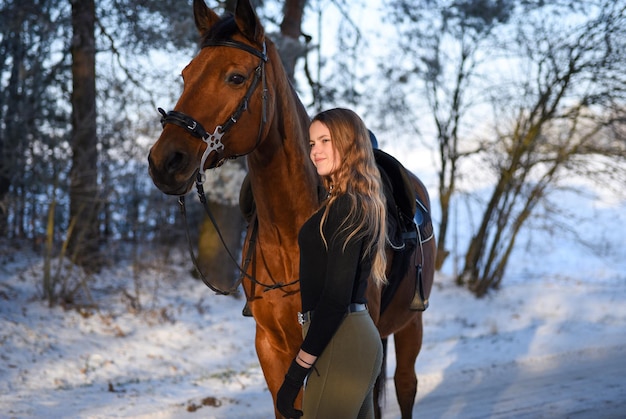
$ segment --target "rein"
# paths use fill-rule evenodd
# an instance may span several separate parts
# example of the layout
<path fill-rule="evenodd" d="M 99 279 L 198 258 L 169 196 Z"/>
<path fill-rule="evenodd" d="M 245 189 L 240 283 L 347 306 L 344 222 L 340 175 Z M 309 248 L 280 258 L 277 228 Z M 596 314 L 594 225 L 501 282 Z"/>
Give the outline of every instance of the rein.
<path fill-rule="evenodd" d="M 207 211 L 220 239 L 229 256 L 237 266 L 241 273 L 240 277 L 233 287 L 228 290 L 223 290 L 214 285 L 208 280 L 199 267 L 197 260 L 194 254 L 190 233 L 189 235 L 189 227 L 187 219 L 184 195 L 181 195 L 178 200 L 180 208 L 181 214 L 183 218 L 188 245 L 189 253 L 195 268 L 205 285 L 218 294 L 225 295 L 229 295 L 237 292 L 237 289 L 241 283 L 246 274 L 245 271 L 249 265 L 245 264 L 242 268 L 237 262 L 227 246 L 221 232 L 217 227 L 215 220 L 210 211 Z M 250 247 L 248 252 L 251 252 Z"/>
<path fill-rule="evenodd" d="M 265 288 L 266 291 L 283 288 L 298 283 L 299 279 L 286 283 L 279 282 L 272 284 L 266 284 L 257 280 L 246 272 L 252 259 L 252 254 L 257 240 L 258 230 L 258 222 L 255 216 L 251 235 L 249 241 L 248 250 L 243 268 L 241 267 L 226 244 L 222 234 L 212 213 L 209 208 L 204 189 L 201 182 L 197 181 L 196 186 L 199 198 L 207 214 L 215 229 L 222 244 L 230 258 L 236 266 L 240 273 L 240 277 L 233 287 L 228 290 L 223 290 L 214 285 L 207 279 L 198 266 L 197 259 L 194 254 L 186 215 L 185 196 L 181 195 L 178 201 L 180 206 L 180 210 L 184 221 L 186 234 L 190 256 L 196 269 L 205 285 L 218 294 L 225 295 L 236 293 L 239 286 L 245 277 L 255 284 Z"/>
<path fill-rule="evenodd" d="M 180 210 L 184 221 L 190 256 L 196 269 L 205 285 L 218 294 L 225 295 L 236 293 L 239 286 L 245 277 L 250 279 L 253 283 L 263 287 L 266 291 L 282 288 L 296 283 L 300 280 L 285 283 L 265 284 L 258 281 L 246 272 L 252 259 L 252 255 L 257 238 L 258 230 L 258 224 L 256 217 L 249 242 L 248 250 L 243 267 L 239 264 L 226 244 L 222 234 L 214 217 L 209 208 L 203 185 L 205 179 L 204 166 L 208 157 L 212 151 L 218 152 L 224 149 L 224 145 L 221 140 L 225 133 L 238 122 L 244 111 L 248 110 L 249 100 L 261 81 L 262 85 L 262 117 L 256 141 L 252 149 L 245 153 L 228 157 L 232 159 L 252 153 L 259 145 L 264 126 L 267 122 L 267 106 L 268 92 L 265 73 L 265 64 L 268 60 L 265 41 L 262 52 L 242 42 L 230 40 L 208 40 L 201 46 L 220 46 L 236 48 L 242 50 L 259 57 L 261 61 L 254 71 L 254 77 L 244 96 L 236 109 L 224 123 L 215 127 L 213 134 L 206 131 L 200 122 L 185 113 L 174 111 L 165 112 L 161 107 L 157 109 L 162 116 L 160 122 L 164 128 L 168 123 L 181 127 L 193 136 L 202 140 L 207 146 L 202 156 L 195 183 L 199 198 L 227 253 L 240 272 L 240 277 L 234 286 L 228 290 L 223 290 L 212 284 L 205 276 L 200 269 L 193 251 L 186 214 L 185 199 L 184 194 L 179 197 Z M 219 166 L 224 159 L 217 162 Z"/>

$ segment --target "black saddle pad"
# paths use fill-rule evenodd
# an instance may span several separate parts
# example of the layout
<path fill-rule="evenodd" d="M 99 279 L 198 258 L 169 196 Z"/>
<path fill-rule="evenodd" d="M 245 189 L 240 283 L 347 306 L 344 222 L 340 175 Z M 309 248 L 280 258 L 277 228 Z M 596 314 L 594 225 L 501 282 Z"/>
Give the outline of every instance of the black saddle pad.
<path fill-rule="evenodd" d="M 381 313 L 387 308 L 397 289 L 399 284 L 407 272 L 413 251 L 419 243 L 432 235 L 433 229 L 430 215 L 426 207 L 416 195 L 406 169 L 396 158 L 376 148 L 374 152 L 377 165 L 381 174 L 383 189 L 387 202 L 387 220 L 388 238 L 394 251 L 393 259 L 388 278 L 388 283 L 383 291 L 381 302 Z"/>
<path fill-rule="evenodd" d="M 375 148 L 374 154 L 377 165 L 382 176 L 388 178 L 392 196 L 396 206 L 404 215 L 412 219 L 416 211 L 415 194 L 410 180 L 408 176 L 406 168 L 396 159 L 392 156 L 381 150 Z"/>

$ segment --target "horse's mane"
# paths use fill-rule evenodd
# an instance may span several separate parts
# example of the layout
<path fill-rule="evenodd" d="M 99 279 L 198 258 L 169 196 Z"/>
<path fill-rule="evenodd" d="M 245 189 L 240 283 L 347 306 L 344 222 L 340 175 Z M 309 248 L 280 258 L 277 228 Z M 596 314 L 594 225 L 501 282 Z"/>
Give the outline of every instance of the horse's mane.
<path fill-rule="evenodd" d="M 211 41 L 215 41 L 230 40 L 234 34 L 239 30 L 235 22 L 234 15 L 227 13 L 222 16 L 218 22 L 211 26 L 211 27 L 202 37 L 200 41 L 200 47 L 203 48 Z"/>

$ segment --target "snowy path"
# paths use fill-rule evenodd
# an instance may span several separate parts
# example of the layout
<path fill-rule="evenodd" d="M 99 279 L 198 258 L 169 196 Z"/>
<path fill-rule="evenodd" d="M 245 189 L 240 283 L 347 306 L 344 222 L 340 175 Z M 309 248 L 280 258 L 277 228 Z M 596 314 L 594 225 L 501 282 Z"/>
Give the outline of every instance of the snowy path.
<path fill-rule="evenodd" d="M 465 419 L 504 418 L 535 418 L 605 419 L 626 417 L 626 346 L 618 346 L 581 351 L 512 363 L 487 369 L 456 371 L 446 377 L 434 388 L 421 387 L 414 412 L 416 418 L 461 418 Z M 400 417 L 396 406 L 389 401 L 384 418 L 389 419 Z"/>
<path fill-rule="evenodd" d="M 139 279 L 133 266 L 121 264 L 100 274 L 93 282 L 92 296 L 98 301 L 99 309 L 65 310 L 58 306 L 51 308 L 36 295 L 42 269 L 40 258 L 20 258 L 14 263 L 0 263 L 0 419 L 70 418 L 75 419 L 267 419 L 273 417 L 273 405 L 254 351 L 255 321 L 241 316 L 242 301 L 211 295 L 203 284 L 189 276 L 188 264 L 169 262 L 141 268 Z M 591 275 L 579 274 L 584 277 L 523 275 L 519 281 L 510 280 L 500 291 L 479 300 L 445 276 L 439 277 L 431 299 L 431 306 L 424 317 L 424 343 L 415 367 L 420 381 L 414 413 L 414 419 L 490 419 L 508 418 L 603 419 L 626 418 L 626 264 L 615 268 L 604 267 Z M 395 361 L 392 339 L 389 343 L 387 398 L 383 419 L 399 419 L 392 378 Z M 125 296 L 129 294 L 141 296 L 142 310 L 136 311 Z"/>

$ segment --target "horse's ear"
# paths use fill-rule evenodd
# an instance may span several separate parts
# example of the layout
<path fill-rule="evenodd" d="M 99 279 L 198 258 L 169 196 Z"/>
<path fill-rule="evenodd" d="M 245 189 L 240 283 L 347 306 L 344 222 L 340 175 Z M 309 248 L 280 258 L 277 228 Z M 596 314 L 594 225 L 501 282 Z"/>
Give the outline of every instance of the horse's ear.
<path fill-rule="evenodd" d="M 193 5 L 194 17 L 196 26 L 200 34 L 204 34 L 219 20 L 219 16 L 211 9 L 207 7 L 204 0 L 194 0 Z"/>
<path fill-rule="evenodd" d="M 244 36 L 251 41 L 259 45 L 263 44 L 264 36 L 264 30 L 249 0 L 238 0 L 235 9 L 235 20 L 239 29 Z"/>

